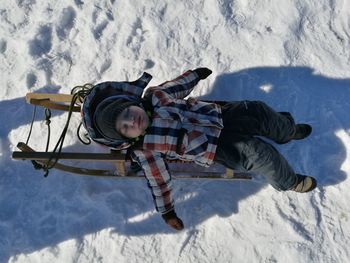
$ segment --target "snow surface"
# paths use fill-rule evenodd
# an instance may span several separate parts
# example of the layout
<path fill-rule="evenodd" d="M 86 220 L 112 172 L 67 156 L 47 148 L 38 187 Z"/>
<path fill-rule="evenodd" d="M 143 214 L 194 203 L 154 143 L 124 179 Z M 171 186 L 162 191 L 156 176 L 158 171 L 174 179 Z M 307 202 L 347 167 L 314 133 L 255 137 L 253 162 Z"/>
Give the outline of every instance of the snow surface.
<path fill-rule="evenodd" d="M 350 179 L 349 151 L 350 147 L 350 2 L 346 0 L 201 0 L 163 1 L 109 0 L 61 0 L 2 0 L 0 4 L 0 70 L 1 74 L 0 105 L 1 135 L 0 218 L 0 262 L 248 262 L 350 262 Z M 155 85 L 199 66 L 210 67 L 214 72 L 207 80 L 200 82 L 192 95 L 213 99 L 236 100 L 263 100 L 277 110 L 291 112 L 298 122 L 308 122 L 315 128 L 312 136 L 304 140 L 277 147 L 291 163 L 297 172 L 313 175 L 319 180 L 319 187 L 311 193 L 277 192 L 257 175 L 252 182 L 176 181 L 174 191 L 177 213 L 184 221 L 186 229 L 177 233 L 166 226 L 155 211 L 150 193 L 144 180 L 126 180 L 86 178 L 53 170 L 46 179 L 42 172 L 34 170 L 29 162 L 15 161 L 10 158 L 18 141 L 25 141 L 30 125 L 32 106 L 25 103 L 24 95 L 28 92 L 69 93 L 71 88 L 77 85 L 112 80 L 134 80 L 146 71 L 154 76 L 151 85 Z M 98 146 L 83 146 L 76 138 L 75 129 L 80 117 L 76 114 L 65 142 L 65 151 L 106 151 Z M 30 145 L 35 149 L 45 150 L 46 130 L 41 111 L 35 123 Z M 53 133 L 52 146 L 60 134 L 67 116 L 57 111 L 52 119 Z"/>

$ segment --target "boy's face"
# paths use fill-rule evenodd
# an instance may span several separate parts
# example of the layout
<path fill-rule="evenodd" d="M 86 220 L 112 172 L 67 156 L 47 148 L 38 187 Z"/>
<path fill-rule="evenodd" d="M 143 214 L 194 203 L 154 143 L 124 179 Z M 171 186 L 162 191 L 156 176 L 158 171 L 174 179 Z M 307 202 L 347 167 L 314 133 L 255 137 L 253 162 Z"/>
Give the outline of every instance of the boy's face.
<path fill-rule="evenodd" d="M 130 106 L 126 108 L 118 115 L 116 122 L 116 128 L 119 133 L 128 138 L 135 138 L 139 136 L 144 133 L 149 124 L 149 119 L 145 111 L 141 107 L 135 106 Z"/>

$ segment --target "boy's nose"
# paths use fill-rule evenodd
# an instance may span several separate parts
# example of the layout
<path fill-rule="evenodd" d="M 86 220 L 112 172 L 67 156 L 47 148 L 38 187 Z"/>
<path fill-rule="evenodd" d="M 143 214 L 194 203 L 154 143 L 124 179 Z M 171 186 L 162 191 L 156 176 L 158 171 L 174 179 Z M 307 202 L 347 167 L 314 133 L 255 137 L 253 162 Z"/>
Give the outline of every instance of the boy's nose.
<path fill-rule="evenodd" d="M 134 124 L 134 117 L 130 117 L 129 119 L 125 120 L 125 123 L 130 126 L 133 126 Z"/>

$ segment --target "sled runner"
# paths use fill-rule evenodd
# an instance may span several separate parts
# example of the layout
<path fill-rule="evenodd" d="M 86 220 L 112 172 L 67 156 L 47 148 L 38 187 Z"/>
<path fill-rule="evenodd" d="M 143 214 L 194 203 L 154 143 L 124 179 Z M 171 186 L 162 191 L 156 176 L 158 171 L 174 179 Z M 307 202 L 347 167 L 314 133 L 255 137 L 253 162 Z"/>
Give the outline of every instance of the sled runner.
<path fill-rule="evenodd" d="M 128 159 L 127 150 L 112 150 L 108 153 L 96 153 L 66 152 L 62 151 L 63 141 L 68 128 L 70 118 L 73 112 L 81 112 L 83 98 L 81 92 L 75 93 L 73 88 L 72 94 L 29 93 L 26 96 L 27 103 L 35 105 L 32 123 L 27 142 L 19 142 L 17 146 L 20 151 L 14 151 L 11 158 L 19 160 L 31 160 L 35 169 L 43 169 L 45 172 L 46 177 L 50 168 L 52 168 L 75 174 L 103 177 L 126 178 L 144 178 L 142 171 L 135 171 L 133 168 L 133 163 Z M 191 162 L 175 161 L 168 161 L 169 170 L 175 178 L 188 179 L 194 178 L 207 179 L 224 179 L 228 180 L 239 179 L 251 179 L 251 175 L 247 173 L 238 173 L 219 164 L 215 164 L 208 168 L 201 167 Z M 42 152 L 35 151 L 28 145 L 37 106 L 45 108 L 46 121 L 48 128 L 48 139 L 46 151 Z M 68 119 L 61 136 L 53 151 L 49 151 L 48 147 L 50 136 L 50 124 L 51 110 L 59 110 L 68 112 Z M 116 170 L 109 170 L 91 169 L 73 166 L 58 161 L 64 161 L 68 160 L 73 161 L 106 162 L 111 162 L 115 164 Z M 77 87 L 82 90 L 92 88 L 88 85 Z M 79 135 L 81 124 L 77 130 Z M 85 142 L 79 137 L 83 143 Z M 89 141 L 89 138 L 84 139 Z M 89 145 L 89 142 L 84 143 Z"/>

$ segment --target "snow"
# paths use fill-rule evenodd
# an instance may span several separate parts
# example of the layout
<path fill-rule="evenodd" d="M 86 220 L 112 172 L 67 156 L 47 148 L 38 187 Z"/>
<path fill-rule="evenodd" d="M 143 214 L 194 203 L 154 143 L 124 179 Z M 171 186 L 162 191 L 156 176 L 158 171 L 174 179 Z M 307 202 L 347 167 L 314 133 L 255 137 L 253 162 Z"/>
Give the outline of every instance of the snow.
<path fill-rule="evenodd" d="M 350 2 L 346 0 L 319 1 L 315 0 L 246 1 L 242 0 L 163 1 L 107 0 L 98 1 L 68 0 L 2 0 L 0 4 L 0 71 L 2 83 L 0 91 L 0 157 L 0 262 L 248 262 L 350 262 L 350 201 L 349 161 L 350 139 Z M 25 141 L 30 126 L 32 106 L 25 103 L 25 93 L 30 92 L 68 93 L 76 85 L 113 80 L 134 80 L 146 71 L 154 76 L 151 85 L 155 85 L 199 66 L 205 66 L 213 69 L 213 74 L 193 91 L 193 95 L 205 98 L 231 100 L 263 100 L 277 110 L 291 112 L 298 122 L 311 123 L 315 132 L 305 140 L 276 146 L 290 162 L 297 172 L 313 175 L 318 179 L 319 187 L 311 193 L 277 192 L 259 175 L 252 181 L 217 182 L 176 180 L 174 192 L 177 212 L 186 225 L 184 231 L 176 232 L 166 226 L 154 209 L 151 195 L 144 180 L 122 180 L 81 177 L 54 170 L 45 179 L 41 171 L 34 170 L 29 162 L 15 161 L 10 158 L 18 141 Z M 75 136 L 75 129 L 79 122 L 79 115 L 74 115 L 65 143 L 65 151 L 105 151 L 96 145 L 83 146 Z M 43 121 L 44 116 L 42 111 L 36 119 L 30 144 L 34 149 L 44 150 L 46 143 L 46 127 Z M 59 136 L 66 119 L 66 114 L 55 112 L 52 121 L 52 146 Z"/>

